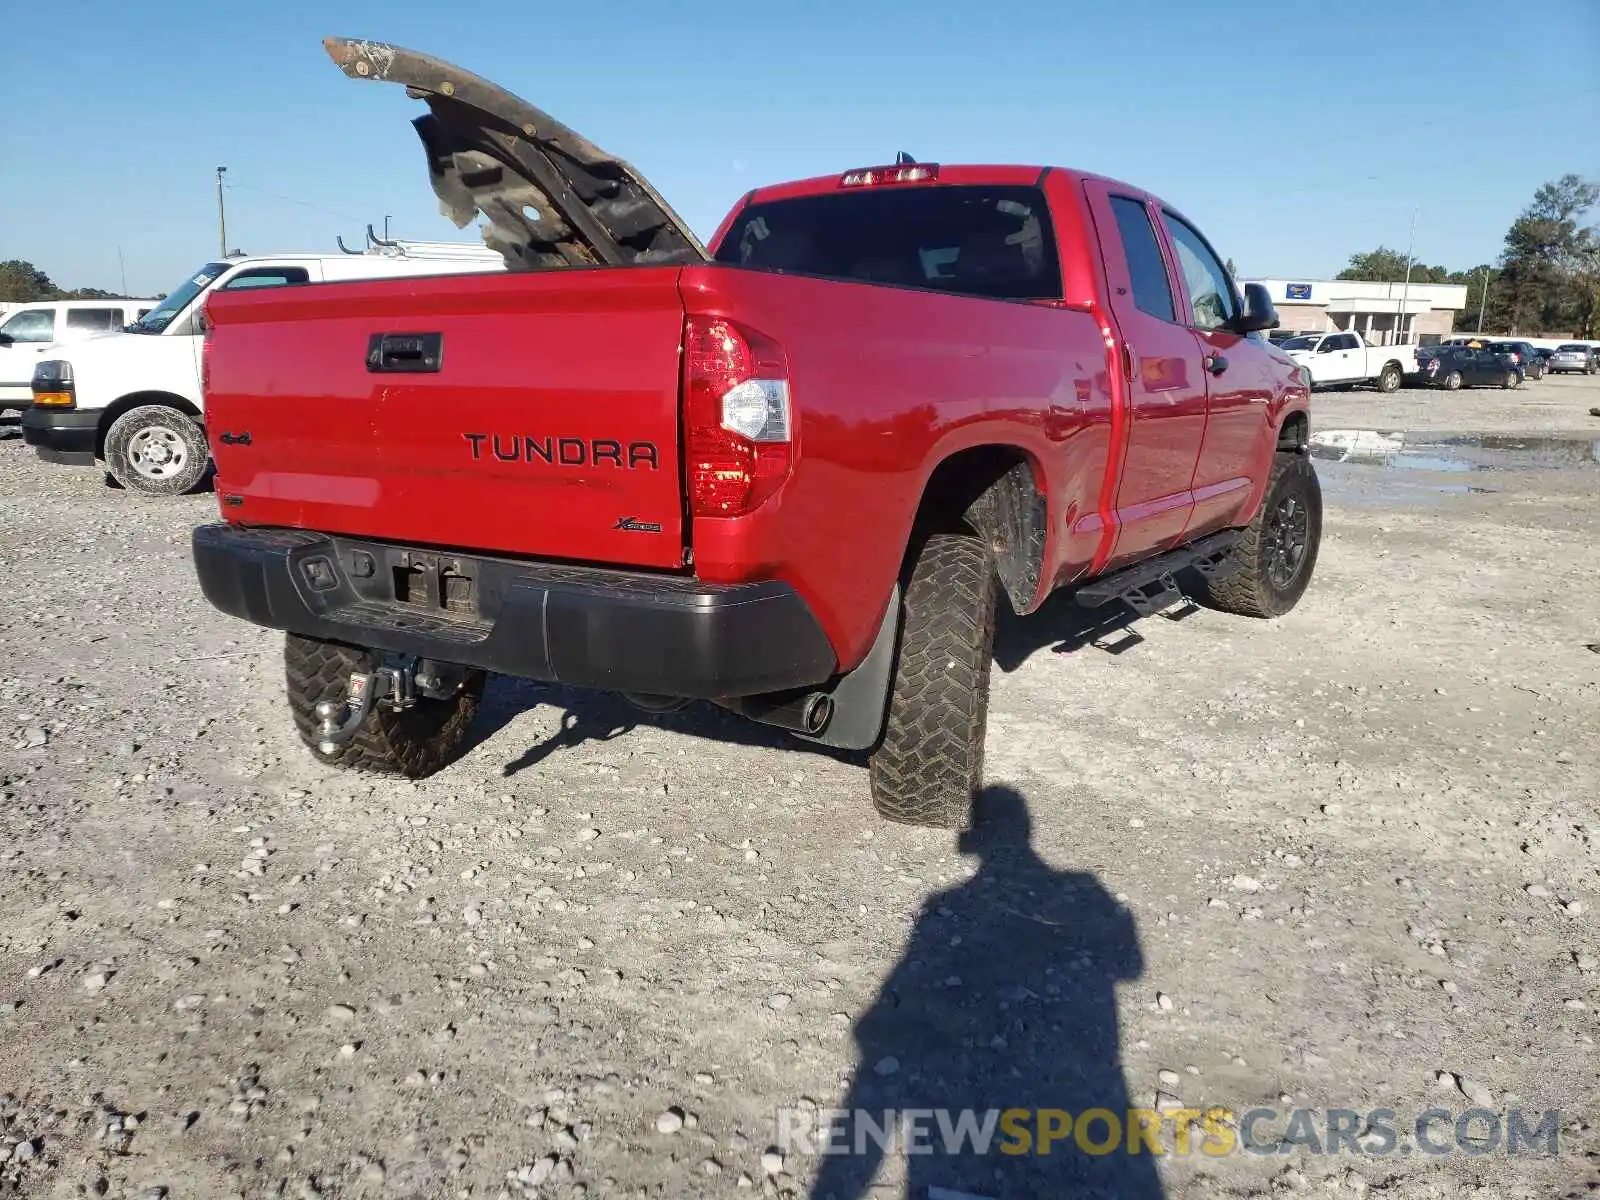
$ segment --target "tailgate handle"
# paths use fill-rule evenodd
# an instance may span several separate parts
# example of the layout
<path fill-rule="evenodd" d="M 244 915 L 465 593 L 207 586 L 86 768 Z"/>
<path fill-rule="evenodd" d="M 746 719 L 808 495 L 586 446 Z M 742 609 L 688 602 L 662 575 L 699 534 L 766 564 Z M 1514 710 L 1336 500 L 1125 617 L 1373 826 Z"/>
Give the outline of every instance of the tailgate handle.
<path fill-rule="evenodd" d="M 389 372 L 436 373 L 442 368 L 442 332 L 426 333 L 374 333 L 369 338 L 366 359 L 367 371 L 377 373 Z"/>

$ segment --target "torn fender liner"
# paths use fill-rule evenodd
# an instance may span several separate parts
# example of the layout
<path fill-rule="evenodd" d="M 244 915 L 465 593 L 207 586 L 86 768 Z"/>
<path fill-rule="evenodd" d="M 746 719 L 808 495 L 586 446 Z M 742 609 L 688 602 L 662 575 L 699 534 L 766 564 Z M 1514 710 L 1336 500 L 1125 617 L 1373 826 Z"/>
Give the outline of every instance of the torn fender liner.
<path fill-rule="evenodd" d="M 709 255 L 695 236 L 652 187 L 625 162 L 607 154 L 547 114 L 492 83 L 435 58 L 381 42 L 331 37 L 322 43 L 335 64 L 349 77 L 404 85 L 408 95 L 425 101 L 431 111 L 413 122 L 426 150 L 431 183 L 445 215 L 463 229 L 481 212 L 489 224 L 483 235 L 487 244 L 502 254 L 509 270 L 541 270 L 570 266 L 685 264 L 707 261 Z"/>

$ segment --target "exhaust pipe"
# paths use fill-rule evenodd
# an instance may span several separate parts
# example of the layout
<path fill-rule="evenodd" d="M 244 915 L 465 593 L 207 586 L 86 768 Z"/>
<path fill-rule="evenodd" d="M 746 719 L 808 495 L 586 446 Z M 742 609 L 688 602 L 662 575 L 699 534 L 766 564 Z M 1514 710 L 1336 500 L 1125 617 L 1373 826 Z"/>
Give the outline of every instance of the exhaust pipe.
<path fill-rule="evenodd" d="M 722 707 L 759 723 L 810 736 L 820 735 L 827 727 L 833 715 L 834 703 L 830 694 L 817 691 L 797 693 L 777 693 L 762 695 L 726 698 L 716 702 Z"/>

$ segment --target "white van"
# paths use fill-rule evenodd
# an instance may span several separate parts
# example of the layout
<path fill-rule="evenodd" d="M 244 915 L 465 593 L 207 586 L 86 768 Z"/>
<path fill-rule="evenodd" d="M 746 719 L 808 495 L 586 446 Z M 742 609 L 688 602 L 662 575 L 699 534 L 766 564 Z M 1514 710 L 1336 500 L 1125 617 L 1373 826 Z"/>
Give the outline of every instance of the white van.
<path fill-rule="evenodd" d="M 239 256 L 208 262 L 123 332 L 86 341 L 37 360 L 31 383 L 32 406 L 23 412 L 23 438 L 44 462 L 91 466 L 102 460 L 108 473 L 125 488 L 149 494 L 174 495 L 192 490 L 205 475 L 211 459 L 203 430 L 201 368 L 203 300 L 211 291 L 286 286 L 391 276 L 422 276 L 504 270 L 504 258 L 486 246 L 398 242 L 356 253 Z"/>
<path fill-rule="evenodd" d="M 0 320 L 0 409 L 28 407 L 31 403 L 30 383 L 35 365 L 47 347 L 79 341 L 94 335 L 114 332 L 142 318 L 158 304 L 156 300 L 109 298 L 12 303 Z"/>

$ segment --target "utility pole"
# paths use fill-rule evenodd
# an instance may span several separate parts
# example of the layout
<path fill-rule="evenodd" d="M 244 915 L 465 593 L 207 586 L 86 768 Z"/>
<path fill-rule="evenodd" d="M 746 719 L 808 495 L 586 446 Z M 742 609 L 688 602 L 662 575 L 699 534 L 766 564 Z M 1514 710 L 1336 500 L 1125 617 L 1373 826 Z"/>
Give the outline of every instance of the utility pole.
<path fill-rule="evenodd" d="M 1480 334 L 1483 332 L 1487 293 L 1489 282 L 1489 270 L 1486 266 L 1483 275 L 1483 285 L 1480 303 L 1480 312 L 1476 332 Z"/>
<path fill-rule="evenodd" d="M 389 225 L 391 218 L 391 214 L 384 214 L 384 240 L 389 242 Z"/>
<path fill-rule="evenodd" d="M 219 222 L 219 233 L 220 257 L 224 258 L 228 255 L 225 213 L 223 176 L 227 170 L 226 166 L 218 165 L 216 169 L 216 187 Z"/>
<path fill-rule="evenodd" d="M 1419 209 L 1414 208 L 1406 260 L 1406 269 L 1399 315 L 1397 319 L 1396 336 L 1396 344 L 1404 344 L 1404 329 L 1409 290 L 1409 284 L 1412 271 L 1412 253 L 1414 246 L 1417 218 Z"/>
<path fill-rule="evenodd" d="M 124 298 L 128 298 L 128 293 L 126 281 L 125 265 L 122 248 L 119 243 L 117 248 L 119 263 L 119 268 L 121 283 L 121 291 L 120 295 Z"/>

